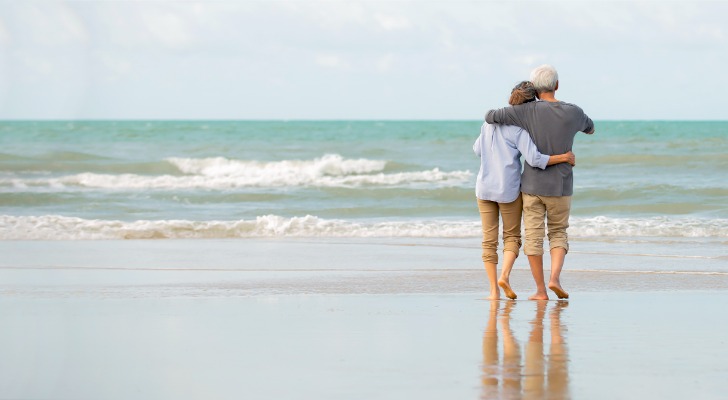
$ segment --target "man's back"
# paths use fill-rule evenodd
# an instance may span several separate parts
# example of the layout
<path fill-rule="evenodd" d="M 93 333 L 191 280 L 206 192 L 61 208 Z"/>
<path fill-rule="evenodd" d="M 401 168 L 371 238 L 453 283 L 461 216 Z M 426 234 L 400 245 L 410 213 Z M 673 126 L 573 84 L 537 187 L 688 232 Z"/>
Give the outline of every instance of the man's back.
<path fill-rule="evenodd" d="M 578 131 L 591 132 L 594 126 L 592 121 L 578 106 L 563 102 L 538 101 L 489 111 L 486 115 L 486 122 L 520 126 L 529 132 L 538 149 L 542 153 L 551 155 L 564 153 L 572 150 L 574 137 Z M 530 194 L 548 196 L 571 196 L 573 192 L 573 179 L 572 166 L 567 163 L 556 164 L 543 170 L 533 167 L 525 163 L 521 183 L 521 191 Z"/>

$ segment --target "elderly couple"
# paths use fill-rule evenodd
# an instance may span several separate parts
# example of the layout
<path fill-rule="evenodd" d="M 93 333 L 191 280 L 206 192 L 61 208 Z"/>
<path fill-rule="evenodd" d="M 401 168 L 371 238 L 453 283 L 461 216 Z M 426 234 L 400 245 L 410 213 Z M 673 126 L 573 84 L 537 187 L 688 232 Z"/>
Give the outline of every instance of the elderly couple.
<path fill-rule="evenodd" d="M 500 299 L 500 287 L 504 290 L 506 296 L 511 299 L 517 298 L 509 283 L 510 272 L 521 248 L 521 216 L 525 226 L 525 250 L 536 285 L 536 293 L 528 298 L 532 300 L 548 300 L 543 268 L 543 243 L 546 225 L 550 244 L 551 270 L 548 286 L 561 300 L 570 296 L 561 286 L 560 275 L 569 246 L 567 233 L 573 187 L 572 168 L 575 164 L 575 156 L 571 151 L 576 132 L 594 134 L 594 125 L 591 119 L 576 105 L 557 100 L 554 95 L 559 86 L 557 71 L 551 65 L 543 65 L 533 70 L 529 81 L 520 82 L 513 90 L 509 100 L 510 107 L 488 111 L 480 134 L 472 149 L 482 159 L 476 185 L 476 193 L 483 229 L 482 257 L 490 284 L 490 300 Z M 503 265 L 501 275 L 497 278 L 499 213 L 503 223 Z M 521 175 L 521 154 L 526 162 Z"/>

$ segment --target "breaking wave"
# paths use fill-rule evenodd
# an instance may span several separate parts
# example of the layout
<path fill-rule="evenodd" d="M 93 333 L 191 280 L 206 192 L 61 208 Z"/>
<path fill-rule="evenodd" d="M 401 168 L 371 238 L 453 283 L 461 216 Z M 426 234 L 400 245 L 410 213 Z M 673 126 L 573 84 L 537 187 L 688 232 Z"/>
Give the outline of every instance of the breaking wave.
<path fill-rule="evenodd" d="M 479 231 L 479 222 L 447 221 L 360 223 L 350 221 L 320 218 L 313 216 L 295 217 L 289 218 L 273 215 L 260 216 L 250 220 L 226 221 L 152 220 L 142 220 L 130 222 L 114 220 L 95 220 L 51 215 L 51 216 L 28 217 L 0 216 L 0 239 L 35 240 L 136 239 L 195 238 L 254 238 L 277 237 L 468 237 Z"/>
<path fill-rule="evenodd" d="M 591 237 L 597 236 L 612 237 L 629 236 L 680 237 L 728 237 L 728 219 L 714 218 L 668 217 L 622 218 L 615 218 L 603 216 L 582 218 L 571 217 L 570 222 L 569 235 Z"/>
<path fill-rule="evenodd" d="M 382 160 L 358 159 L 346 159 L 336 153 L 311 160 L 289 160 L 268 162 L 233 160 L 222 157 L 206 158 L 167 158 L 167 162 L 179 170 L 180 175 L 103 174 L 87 172 L 59 177 L 47 177 L 35 179 L 0 178 L 0 186 L 22 189 L 37 187 L 63 188 L 70 187 L 82 187 L 108 189 L 229 189 L 244 187 L 281 187 L 298 186 L 331 187 L 388 186 L 419 184 L 457 185 L 467 182 L 472 175 L 471 171 L 459 171 L 445 172 L 435 168 L 430 170 L 395 172 L 385 172 L 387 162 Z"/>
<path fill-rule="evenodd" d="M 151 220 L 128 221 L 110 220 L 96 220 L 54 215 L 38 216 L 6 216 L 0 216 L 0 240 L 64 240 L 119 239 L 265 238 L 276 237 L 400 237 L 443 238 L 476 237 L 480 235 L 480 221 L 470 220 L 388 221 L 384 222 L 325 219 L 310 215 L 290 218 L 274 215 L 259 216 L 254 219 L 231 221 Z M 596 217 L 592 218 L 571 218 L 570 237 L 587 237 L 591 236 L 606 237 L 648 236 L 669 237 L 728 237 L 728 219 L 681 219 L 655 218 L 633 219 Z"/>

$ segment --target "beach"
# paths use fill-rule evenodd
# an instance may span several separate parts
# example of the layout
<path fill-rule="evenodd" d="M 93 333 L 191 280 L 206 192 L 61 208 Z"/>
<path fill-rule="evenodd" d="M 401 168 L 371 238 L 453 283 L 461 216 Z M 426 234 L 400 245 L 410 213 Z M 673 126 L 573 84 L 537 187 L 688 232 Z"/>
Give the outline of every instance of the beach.
<path fill-rule="evenodd" d="M 727 318 L 722 308 L 728 298 L 728 277 L 724 256 L 697 258 L 676 254 L 634 255 L 629 248 L 596 255 L 597 243 L 569 255 L 562 282 L 572 295 L 569 301 L 538 302 L 523 300 L 533 288 L 524 257 L 518 259 L 512 282 L 520 300 L 487 302 L 485 273 L 478 264 L 478 243 L 417 240 L 275 240 L 65 241 L 2 241 L 0 249 L 6 257 L 0 269 L 0 319 L 4 328 L 0 334 L 0 392 L 4 398 L 321 398 L 622 398 L 720 398 L 725 391 Z M 691 265 L 678 273 L 671 265 Z"/>
<path fill-rule="evenodd" d="M 569 251 L 560 282 L 570 294 L 569 301 L 528 302 L 535 288 L 525 256 L 521 255 L 510 278 L 518 300 L 485 301 L 488 284 L 481 259 L 480 224 L 473 188 L 479 162 L 472 149 L 481 121 L 7 121 L 0 124 L 0 364 L 0 399 L 197 399 L 402 399 L 504 399 L 724 398 L 728 319 L 723 309 L 728 299 L 728 189 L 724 175 L 728 152 L 725 122 L 598 121 L 595 136 L 577 136 L 574 196 L 569 229 Z"/>

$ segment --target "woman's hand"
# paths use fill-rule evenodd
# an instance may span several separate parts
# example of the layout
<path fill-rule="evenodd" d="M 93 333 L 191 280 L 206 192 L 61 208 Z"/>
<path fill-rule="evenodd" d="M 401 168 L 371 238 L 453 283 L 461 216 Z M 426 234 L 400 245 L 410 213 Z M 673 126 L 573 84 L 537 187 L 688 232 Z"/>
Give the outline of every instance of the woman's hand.
<path fill-rule="evenodd" d="M 564 154 L 567 156 L 567 161 L 570 165 L 574 166 L 576 165 L 576 161 L 575 154 L 572 152 L 570 151 Z"/>
<path fill-rule="evenodd" d="M 568 163 L 573 166 L 577 165 L 576 164 L 575 156 L 573 152 L 569 151 L 569 152 L 561 154 L 549 156 L 549 159 L 547 165 L 548 166 L 561 163 Z"/>

